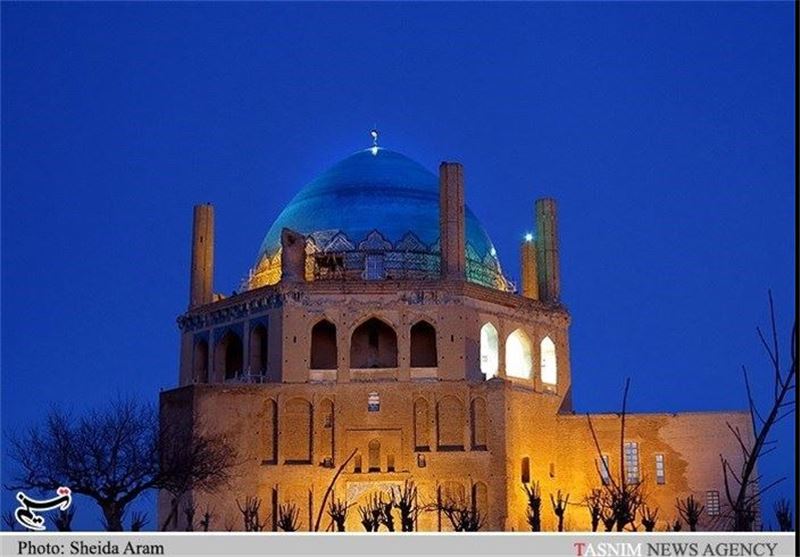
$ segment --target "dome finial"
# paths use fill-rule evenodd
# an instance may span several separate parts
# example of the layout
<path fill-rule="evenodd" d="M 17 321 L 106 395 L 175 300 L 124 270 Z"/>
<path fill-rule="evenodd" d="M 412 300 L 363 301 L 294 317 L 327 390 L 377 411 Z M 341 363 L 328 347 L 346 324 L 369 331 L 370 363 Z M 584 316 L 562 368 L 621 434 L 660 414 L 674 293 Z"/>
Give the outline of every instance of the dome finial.
<path fill-rule="evenodd" d="M 373 142 L 373 146 L 371 149 L 373 155 L 377 155 L 378 149 L 378 141 L 379 133 L 376 127 L 374 127 L 370 132 Z"/>

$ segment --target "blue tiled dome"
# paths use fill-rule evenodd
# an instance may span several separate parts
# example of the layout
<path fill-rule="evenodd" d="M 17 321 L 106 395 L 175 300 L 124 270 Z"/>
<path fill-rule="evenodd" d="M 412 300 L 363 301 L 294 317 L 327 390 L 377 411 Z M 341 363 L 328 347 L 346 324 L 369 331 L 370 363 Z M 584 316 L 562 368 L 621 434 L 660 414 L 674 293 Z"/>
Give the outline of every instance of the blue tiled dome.
<path fill-rule="evenodd" d="M 355 153 L 331 167 L 300 190 L 280 214 L 269 230 L 260 247 L 258 261 L 275 255 L 280 249 L 281 229 L 288 228 L 317 239 L 320 244 L 340 234 L 356 246 L 365 241 L 374 231 L 378 231 L 383 239 L 395 246 L 411 233 L 432 252 L 439 251 L 439 178 L 416 162 L 399 153 L 381 148 L 370 148 Z M 485 266 L 499 274 L 500 269 L 494 248 L 486 232 L 470 209 L 466 207 L 466 235 L 468 264 Z M 486 279 L 473 281 L 486 283 Z"/>

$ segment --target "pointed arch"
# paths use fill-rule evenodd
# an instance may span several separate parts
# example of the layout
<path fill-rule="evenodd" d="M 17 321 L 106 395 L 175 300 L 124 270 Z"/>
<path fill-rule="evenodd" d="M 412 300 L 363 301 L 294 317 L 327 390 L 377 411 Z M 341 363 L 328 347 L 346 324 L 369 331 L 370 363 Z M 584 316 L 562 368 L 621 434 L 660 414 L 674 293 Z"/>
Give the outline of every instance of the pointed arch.
<path fill-rule="evenodd" d="M 557 367 L 556 348 L 554 343 L 550 337 L 546 336 L 541 342 L 540 347 L 540 376 L 543 384 L 553 385 L 557 385 Z"/>
<path fill-rule="evenodd" d="M 533 369 L 531 343 L 525 332 L 520 329 L 516 329 L 508 337 L 506 341 L 506 376 L 527 379 L 532 379 L 533 375 Z"/>
<path fill-rule="evenodd" d="M 215 347 L 215 372 L 225 380 L 235 379 L 241 374 L 243 367 L 243 347 L 241 337 L 231 330 L 229 330 L 220 338 Z"/>
<path fill-rule="evenodd" d="M 486 403 L 485 399 L 479 397 L 472 400 L 470 412 L 471 424 L 471 450 L 487 450 L 487 416 Z"/>
<path fill-rule="evenodd" d="M 338 369 L 338 355 L 336 326 L 325 318 L 315 324 L 312 329 L 311 336 L 310 369 Z"/>
<path fill-rule="evenodd" d="M 497 375 L 499 364 L 499 338 L 497 330 L 493 324 L 487 322 L 482 327 L 480 333 L 480 365 L 481 371 L 487 380 Z"/>
<path fill-rule="evenodd" d="M 465 422 L 465 416 L 464 405 L 460 399 L 449 395 L 442 398 L 437 405 L 437 412 L 438 450 L 443 451 L 459 451 L 464 450 Z"/>
<path fill-rule="evenodd" d="M 358 326 L 352 333 L 350 349 L 350 367 L 356 369 L 379 368 L 396 368 L 398 364 L 397 336 L 395 330 L 385 322 L 377 318 L 373 317 Z"/>
<path fill-rule="evenodd" d="M 418 398 L 414 403 L 414 436 L 415 452 L 430 451 L 430 418 L 429 405 L 426 399 L 422 398 Z"/>
<path fill-rule="evenodd" d="M 266 374 L 268 362 L 268 332 L 266 327 L 263 323 L 259 323 L 251 329 L 250 333 L 249 356 L 251 373 L 261 375 Z"/>
<path fill-rule="evenodd" d="M 282 444 L 282 451 L 285 464 L 310 464 L 312 451 L 312 406 L 310 402 L 301 398 L 292 398 L 285 403 L 281 430 Z"/>
<path fill-rule="evenodd" d="M 433 325 L 423 320 L 418 322 L 411 327 L 410 341 L 410 353 L 411 367 L 417 368 L 430 367 L 438 367 L 437 342 L 436 331 Z"/>
<path fill-rule="evenodd" d="M 372 439 L 368 445 L 368 472 L 381 472 L 381 445 L 379 439 Z"/>

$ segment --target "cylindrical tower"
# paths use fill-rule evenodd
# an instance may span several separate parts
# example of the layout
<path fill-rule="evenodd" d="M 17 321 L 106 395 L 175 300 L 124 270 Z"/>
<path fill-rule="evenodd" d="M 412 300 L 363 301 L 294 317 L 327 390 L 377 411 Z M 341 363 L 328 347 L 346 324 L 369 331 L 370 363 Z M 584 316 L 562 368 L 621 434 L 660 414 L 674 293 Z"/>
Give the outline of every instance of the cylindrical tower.
<path fill-rule="evenodd" d="M 190 308 L 213 302 L 214 240 L 214 210 L 212 204 L 201 204 L 194 207 L 193 218 L 192 246 L 190 280 L 190 299 L 189 304 Z"/>
<path fill-rule="evenodd" d="M 440 165 L 440 238 L 441 260 L 441 277 L 449 279 L 465 279 L 466 266 L 465 243 L 465 212 L 463 166 L 459 163 L 443 162 Z"/>
<path fill-rule="evenodd" d="M 537 268 L 540 299 L 546 301 L 558 301 L 560 296 L 559 260 L 556 201 L 551 198 L 542 198 L 535 201 L 535 214 L 537 233 L 536 238 Z"/>

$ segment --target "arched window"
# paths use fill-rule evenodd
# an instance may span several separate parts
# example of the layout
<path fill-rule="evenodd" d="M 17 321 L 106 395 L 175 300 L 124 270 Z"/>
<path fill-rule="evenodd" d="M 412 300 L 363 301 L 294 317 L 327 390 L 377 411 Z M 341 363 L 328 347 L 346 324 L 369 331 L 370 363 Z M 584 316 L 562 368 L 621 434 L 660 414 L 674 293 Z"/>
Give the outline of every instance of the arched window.
<path fill-rule="evenodd" d="M 472 400 L 471 409 L 471 446 L 472 450 L 487 450 L 487 428 L 486 401 L 482 398 L 477 398 Z"/>
<path fill-rule="evenodd" d="M 271 399 L 266 402 L 266 414 L 264 424 L 265 431 L 264 442 L 265 447 L 264 454 L 264 463 L 273 464 L 277 463 L 277 444 L 278 440 L 277 405 L 275 401 Z"/>
<path fill-rule="evenodd" d="M 322 320 L 313 326 L 311 336 L 311 346 L 310 369 L 338 369 L 338 356 L 337 347 L 336 328 L 334 324 L 326 320 Z"/>
<path fill-rule="evenodd" d="M 268 353 L 268 336 L 266 327 L 260 323 L 251 329 L 250 336 L 249 358 L 250 360 L 250 373 L 262 375 L 267 372 Z"/>
<path fill-rule="evenodd" d="M 522 330 L 517 329 L 508 336 L 506 343 L 506 375 L 512 377 L 528 379 L 532 378 L 533 367 L 532 363 L 531 344 L 526 334 Z"/>
<path fill-rule="evenodd" d="M 387 324 L 376 318 L 372 318 L 356 328 L 351 337 L 350 356 L 350 367 L 355 369 L 378 368 L 396 368 L 398 364 L 397 337 L 395 331 Z"/>
<path fill-rule="evenodd" d="M 380 443 L 377 439 L 374 439 L 369 442 L 368 449 L 368 472 L 380 472 L 381 468 Z"/>
<path fill-rule="evenodd" d="M 441 451 L 459 451 L 464 449 L 465 420 L 464 410 L 464 406 L 460 400 L 453 396 L 446 396 L 438 402 L 437 409 L 438 449 Z"/>
<path fill-rule="evenodd" d="M 243 349 L 242 342 L 239 336 L 232 331 L 227 331 L 217 344 L 215 351 L 215 368 L 226 380 L 235 378 L 240 375 L 243 367 Z"/>
<path fill-rule="evenodd" d="M 557 385 L 557 370 L 556 349 L 555 345 L 549 336 L 543 339 L 540 346 L 541 356 L 541 377 L 542 383 L 550 385 Z"/>
<path fill-rule="evenodd" d="M 194 344 L 193 359 L 193 377 L 196 382 L 204 383 L 208 382 L 208 342 L 204 339 L 200 339 Z"/>
<path fill-rule="evenodd" d="M 436 331 L 432 324 L 425 321 L 421 321 L 412 326 L 411 331 L 411 344 L 410 349 L 411 367 L 417 368 L 430 367 L 438 367 L 436 339 Z"/>
<path fill-rule="evenodd" d="M 487 380 L 497 375 L 499 360 L 499 340 L 496 328 L 490 323 L 485 323 L 481 329 L 480 334 L 480 367 L 482 372 Z"/>
<path fill-rule="evenodd" d="M 310 464 L 312 449 L 312 405 L 306 400 L 299 398 L 293 398 L 286 402 L 284 412 L 281 435 L 284 459 L 285 464 Z"/>
<path fill-rule="evenodd" d="M 414 404 L 414 435 L 415 451 L 430 451 L 430 419 L 428 402 L 422 398 L 418 398 Z"/>

